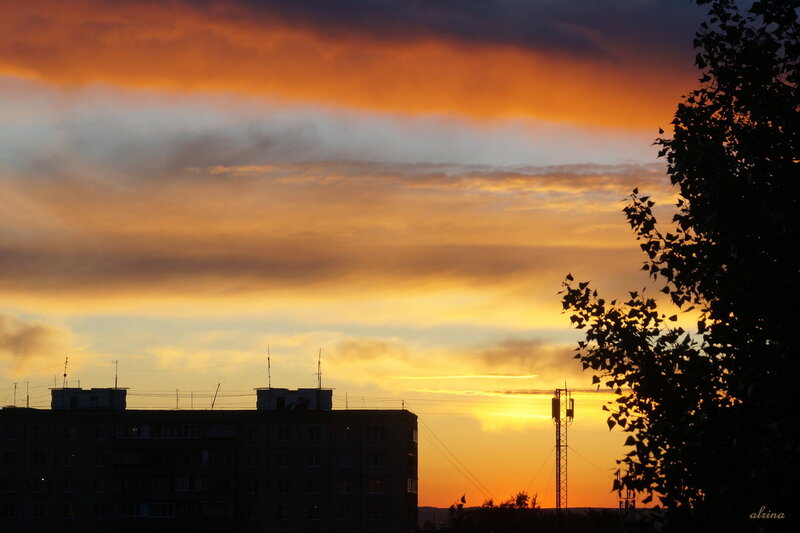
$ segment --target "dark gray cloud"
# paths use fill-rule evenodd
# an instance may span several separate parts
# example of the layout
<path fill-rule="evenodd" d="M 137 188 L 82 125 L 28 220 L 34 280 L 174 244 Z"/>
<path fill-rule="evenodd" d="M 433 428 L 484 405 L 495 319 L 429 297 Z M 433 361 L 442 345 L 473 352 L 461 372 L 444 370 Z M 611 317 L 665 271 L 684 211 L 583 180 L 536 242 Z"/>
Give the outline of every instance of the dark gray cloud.
<path fill-rule="evenodd" d="M 8 314 L 0 313 L 0 358 L 10 360 L 15 368 L 21 367 L 31 358 L 51 355 L 56 348 L 62 344 L 63 332 L 50 326 L 36 322 L 25 321 Z"/>
<path fill-rule="evenodd" d="M 579 374 L 581 369 L 580 365 L 573 359 L 574 351 L 572 346 L 556 345 L 539 339 L 509 338 L 501 341 L 492 346 L 486 347 L 477 351 L 477 356 L 489 368 L 513 368 L 521 372 L 537 374 L 545 373 L 549 374 L 555 371 Z"/>
<path fill-rule="evenodd" d="M 324 237 L 305 236 L 296 240 L 272 239 L 261 242 L 251 241 L 232 248 L 225 237 L 180 242 L 168 239 L 148 242 L 119 238 L 117 244 L 76 243 L 68 250 L 45 246 L 35 248 L 13 243 L 0 244 L 0 291 L 8 294 L 25 293 L 42 295 L 144 293 L 213 295 L 246 293 L 251 291 L 333 284 L 346 281 L 354 286 L 378 286 L 390 282 L 394 288 L 432 280 L 500 285 L 524 277 L 546 276 L 557 279 L 564 274 L 564 265 L 583 265 L 590 259 L 593 265 L 607 263 L 609 268 L 631 260 L 630 254 L 621 255 L 618 249 L 592 248 L 590 256 L 583 249 L 547 246 L 462 245 L 376 245 L 356 246 Z M 481 354 L 485 360 L 528 356 L 531 352 L 531 346 L 504 346 Z"/>
<path fill-rule="evenodd" d="M 466 45 L 473 43 L 517 46 L 558 53 L 613 59 L 615 46 L 652 54 L 654 61 L 684 64 L 693 34 L 706 11 L 687 1 L 661 0 L 574 0 L 567 2 L 544 0 L 349 0 L 333 2 L 329 0 L 300 0 L 289 2 L 278 0 L 240 0 L 236 5 L 241 9 L 231 9 L 231 5 L 203 0 L 198 0 L 187 4 L 217 11 L 223 16 L 257 18 L 265 22 L 274 21 L 309 27 L 332 36 L 357 34 L 377 40 L 445 39 L 459 41 Z"/>
<path fill-rule="evenodd" d="M 335 346 L 333 354 L 333 359 L 344 364 L 349 364 L 367 361 L 367 362 L 374 361 L 387 357 L 397 360 L 407 360 L 409 355 L 406 349 L 402 344 L 378 339 L 366 338 L 354 338 L 341 341 Z"/>

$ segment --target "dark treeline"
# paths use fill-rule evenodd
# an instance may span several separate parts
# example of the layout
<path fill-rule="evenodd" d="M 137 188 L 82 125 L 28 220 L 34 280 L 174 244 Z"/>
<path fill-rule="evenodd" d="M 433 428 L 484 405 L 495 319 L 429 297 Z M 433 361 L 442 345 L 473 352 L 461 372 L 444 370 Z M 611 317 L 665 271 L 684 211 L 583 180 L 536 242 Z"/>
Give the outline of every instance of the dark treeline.
<path fill-rule="evenodd" d="M 578 509 L 560 513 L 551 509 L 541 509 L 537 502 L 537 496 L 531 497 L 524 492 L 520 492 L 513 497 L 498 504 L 489 499 L 479 507 L 468 507 L 464 496 L 449 508 L 449 531 L 465 533 L 593 533 L 616 533 L 635 530 L 648 531 L 652 528 L 642 520 L 637 521 L 639 527 L 634 529 L 633 515 L 629 513 L 624 514 L 608 509 Z M 421 531 L 433 531 L 433 524 L 426 524 Z"/>

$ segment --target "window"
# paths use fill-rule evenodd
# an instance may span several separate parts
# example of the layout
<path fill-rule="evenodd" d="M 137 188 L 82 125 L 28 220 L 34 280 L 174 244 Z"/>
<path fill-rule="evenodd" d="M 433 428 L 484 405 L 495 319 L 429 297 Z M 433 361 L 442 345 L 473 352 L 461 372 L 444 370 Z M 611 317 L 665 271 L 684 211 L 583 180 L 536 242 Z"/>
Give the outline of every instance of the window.
<path fill-rule="evenodd" d="M 382 494 L 385 492 L 384 488 L 384 484 L 383 480 L 369 480 L 367 488 L 367 494 Z"/>
<path fill-rule="evenodd" d="M 321 428 L 318 426 L 312 426 L 308 427 L 308 439 L 312 441 L 319 441 L 321 438 Z"/>
<path fill-rule="evenodd" d="M 37 425 L 33 427 L 33 438 L 37 440 L 47 439 L 47 430 L 45 426 L 41 425 Z"/>
<path fill-rule="evenodd" d="M 64 492 L 67 493 L 71 493 L 75 492 L 75 480 L 71 478 L 65 478 L 64 481 Z"/>
<path fill-rule="evenodd" d="M 308 516 L 309 520 L 319 520 L 320 516 L 320 509 L 318 505 L 313 505 L 308 508 Z"/>
<path fill-rule="evenodd" d="M 176 503 L 176 516 L 179 518 L 191 518 L 199 516 L 199 504 L 195 503 Z"/>
<path fill-rule="evenodd" d="M 77 452 L 73 451 L 66 451 L 64 454 L 64 465 L 71 466 L 77 465 L 78 459 Z"/>
<path fill-rule="evenodd" d="M 120 503 L 115 505 L 115 515 L 121 517 L 135 517 L 140 515 L 140 508 L 138 503 L 128 502 Z"/>
<path fill-rule="evenodd" d="M 280 426 L 278 430 L 278 439 L 282 441 L 288 441 L 289 439 L 289 427 L 287 426 Z"/>
<path fill-rule="evenodd" d="M 418 490 L 418 481 L 415 479 L 408 479 L 407 482 L 407 492 L 409 493 L 416 494 Z"/>
<path fill-rule="evenodd" d="M 174 518 L 175 514 L 175 503 L 149 503 L 148 506 L 148 516 L 155 518 Z"/>
<path fill-rule="evenodd" d="M 47 464 L 47 453 L 40 451 L 34 451 L 33 456 L 33 464 L 36 466 L 42 466 Z"/>
<path fill-rule="evenodd" d="M 103 519 L 107 518 L 108 514 L 108 505 L 104 504 L 96 504 L 94 507 L 94 515 L 95 519 Z"/>
<path fill-rule="evenodd" d="M 10 503 L 2 503 L 0 506 L 0 518 L 10 518 L 14 516 L 14 505 Z"/>
<path fill-rule="evenodd" d="M 338 464 L 340 468 L 351 468 L 352 466 L 352 455 L 348 454 L 343 454 L 338 457 L 340 458 L 339 459 Z"/>
<path fill-rule="evenodd" d="M 10 451 L 5 451 L 2 457 L 2 461 L 3 465 L 12 465 L 14 464 L 16 459 L 15 454 L 14 452 Z"/>
<path fill-rule="evenodd" d="M 193 492 L 201 490 L 201 486 L 200 479 L 194 476 L 180 476 L 175 478 L 174 483 L 174 490 L 177 492 Z"/>
<path fill-rule="evenodd" d="M 307 493 L 312 494 L 317 494 L 320 492 L 319 485 L 319 480 L 316 478 L 312 478 L 307 480 Z"/>
<path fill-rule="evenodd" d="M 77 440 L 78 436 L 78 428 L 74 426 L 66 426 L 65 429 L 64 438 L 67 440 Z"/>
<path fill-rule="evenodd" d="M 289 463 L 287 456 L 285 453 L 279 453 L 276 458 L 276 462 L 278 467 L 286 467 L 290 464 Z"/>
<path fill-rule="evenodd" d="M 280 521 L 283 521 L 288 520 L 288 514 L 287 507 L 282 505 L 276 507 L 276 519 Z"/>
<path fill-rule="evenodd" d="M 152 424 L 150 427 L 150 438 L 163 438 L 165 439 L 170 438 L 176 438 L 177 430 L 176 426 L 161 424 Z"/>
<path fill-rule="evenodd" d="M 407 456 L 407 467 L 411 469 L 412 468 L 417 468 L 418 461 L 417 460 L 417 455 L 414 453 L 408 453 Z"/>
<path fill-rule="evenodd" d="M 207 487 L 209 491 L 214 492 L 227 492 L 231 490 L 231 482 L 232 480 L 228 477 L 213 477 L 207 479 Z"/>
<path fill-rule="evenodd" d="M 246 435 L 249 440 L 256 440 L 260 438 L 261 434 L 260 427 L 256 426 L 248 426 L 246 429 Z"/>
<path fill-rule="evenodd" d="M 10 440 L 15 438 L 15 434 L 14 427 L 9 425 L 0 426 L 0 437 L 5 440 Z"/>
<path fill-rule="evenodd" d="M 367 461 L 368 459 L 367 465 L 368 467 L 375 468 L 382 467 L 385 463 L 385 455 L 378 453 L 372 453 L 368 455 Z"/>
<path fill-rule="evenodd" d="M 15 492 L 15 487 L 14 478 L 6 477 L 0 479 L 0 492 Z"/>
<path fill-rule="evenodd" d="M 311 468 L 319 468 L 320 466 L 320 454 L 318 453 L 309 453 L 307 457 L 308 463 L 308 467 Z"/>
<path fill-rule="evenodd" d="M 177 427 L 176 438 L 184 438 L 191 439 L 200 438 L 202 435 L 201 427 L 197 424 L 182 424 Z"/>
<path fill-rule="evenodd" d="M 341 440 L 344 442 L 348 442 L 348 441 L 352 440 L 352 430 L 350 426 L 345 426 L 342 430 L 341 436 Z"/>
<path fill-rule="evenodd" d="M 383 507 L 376 505 L 371 505 L 366 507 L 366 520 L 383 520 Z"/>
<path fill-rule="evenodd" d="M 122 438 L 140 438 L 142 433 L 141 428 L 138 424 L 126 424 L 122 429 Z"/>
<path fill-rule="evenodd" d="M 280 493 L 288 493 L 290 490 L 290 483 L 288 479 L 286 478 L 279 478 L 278 481 L 277 492 Z"/>
<path fill-rule="evenodd" d="M 63 517 L 66 519 L 75 519 L 77 515 L 77 509 L 75 504 L 65 504 L 63 510 Z"/>
<path fill-rule="evenodd" d="M 257 450 L 247 450 L 245 458 L 247 466 L 252 467 L 258 466 L 259 462 L 259 456 Z"/>
<path fill-rule="evenodd" d="M 254 494 L 259 492 L 259 486 L 258 479 L 247 479 L 245 483 L 245 488 L 248 493 Z"/>
<path fill-rule="evenodd" d="M 352 511 L 350 505 L 340 505 L 338 511 L 338 520 L 350 520 L 352 516 Z"/>
<path fill-rule="evenodd" d="M 43 476 L 39 476 L 34 479 L 34 492 L 45 492 L 47 489 L 47 483 L 48 485 L 47 479 Z"/>
<path fill-rule="evenodd" d="M 385 440 L 385 427 L 368 427 L 367 432 L 368 440 L 371 441 L 376 442 Z"/>
<path fill-rule="evenodd" d="M 109 458 L 107 453 L 105 452 L 97 452 L 95 458 L 95 465 L 98 466 L 105 466 L 109 464 Z"/>
<path fill-rule="evenodd" d="M 101 478 L 102 479 L 96 479 L 95 482 L 95 492 L 98 493 L 105 493 L 106 489 L 106 480 Z"/>
<path fill-rule="evenodd" d="M 345 479 L 340 481 L 339 486 L 339 493 L 344 495 L 351 494 L 352 492 L 352 484 L 350 480 L 349 479 Z"/>
<path fill-rule="evenodd" d="M 45 508 L 44 504 L 34 504 L 32 507 L 32 517 L 35 519 L 43 519 L 46 517 L 45 512 Z"/>

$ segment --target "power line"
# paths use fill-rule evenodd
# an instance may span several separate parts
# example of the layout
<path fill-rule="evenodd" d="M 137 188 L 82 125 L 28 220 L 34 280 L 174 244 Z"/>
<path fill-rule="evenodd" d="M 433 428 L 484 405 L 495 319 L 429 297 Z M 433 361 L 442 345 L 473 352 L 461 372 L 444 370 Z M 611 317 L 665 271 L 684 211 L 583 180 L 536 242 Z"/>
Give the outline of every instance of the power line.
<path fill-rule="evenodd" d="M 439 447 L 426 433 L 422 433 L 422 435 L 440 455 L 442 455 L 456 470 L 460 474 L 471 484 L 483 494 L 484 498 L 488 499 L 492 496 L 488 493 L 464 471 L 446 454 Z"/>
<path fill-rule="evenodd" d="M 584 456 L 576 450 L 571 446 L 569 446 L 569 449 L 575 453 L 580 457 L 583 459 L 600 472 L 609 477 L 613 479 L 614 477 L 613 475 L 606 471 L 604 471 L 590 460 L 586 457 Z"/>
<path fill-rule="evenodd" d="M 455 455 L 422 419 L 418 417 L 419 422 L 423 425 L 444 448 L 463 469 L 474 479 L 477 484 L 481 486 L 484 491 L 494 500 L 494 497 L 490 490 L 484 485 L 478 479 Z"/>
<path fill-rule="evenodd" d="M 547 463 L 551 456 L 555 448 L 551 448 L 547 455 L 541 464 L 538 470 L 529 483 L 526 488 L 526 493 L 531 488 L 535 480 L 537 479 L 543 468 Z"/>

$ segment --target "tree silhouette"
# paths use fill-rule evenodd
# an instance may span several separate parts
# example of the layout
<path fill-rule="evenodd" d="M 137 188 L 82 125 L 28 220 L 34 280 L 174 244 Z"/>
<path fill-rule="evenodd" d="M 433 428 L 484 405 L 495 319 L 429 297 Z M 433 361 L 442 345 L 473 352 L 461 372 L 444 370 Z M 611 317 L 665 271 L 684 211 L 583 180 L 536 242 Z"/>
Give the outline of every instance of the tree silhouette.
<path fill-rule="evenodd" d="M 675 314 L 659 311 L 665 305 L 645 291 L 631 291 L 627 300 L 606 302 L 585 282 L 576 283 L 567 275 L 562 302 L 576 328 L 586 329 L 585 340 L 579 342 L 577 358 L 596 374 L 592 380 L 613 387 L 619 396 L 610 406 L 609 428 L 618 425 L 630 434 L 625 443 L 631 450 L 621 459 L 622 485 L 655 497 L 670 510 L 670 523 L 675 527 L 743 530 L 763 528 L 765 523 L 749 516 L 762 507 L 784 515 L 781 525 L 795 521 L 796 496 L 790 488 L 800 480 L 798 426 L 794 390 L 800 383 L 797 323 L 800 316 L 800 254 L 798 248 L 800 173 L 800 99 L 798 93 L 800 50 L 799 0 L 761 0 L 744 11 L 732 0 L 697 0 L 711 6 L 695 40 L 701 87 L 688 94 L 676 109 L 672 137 L 657 139 L 672 184 L 678 191 L 672 222 L 660 227 L 653 213 L 654 202 L 634 189 L 624 212 L 647 258 L 642 268 L 663 285 L 663 299 L 679 310 Z M 698 318 L 690 332 L 676 324 L 679 315 Z"/>

